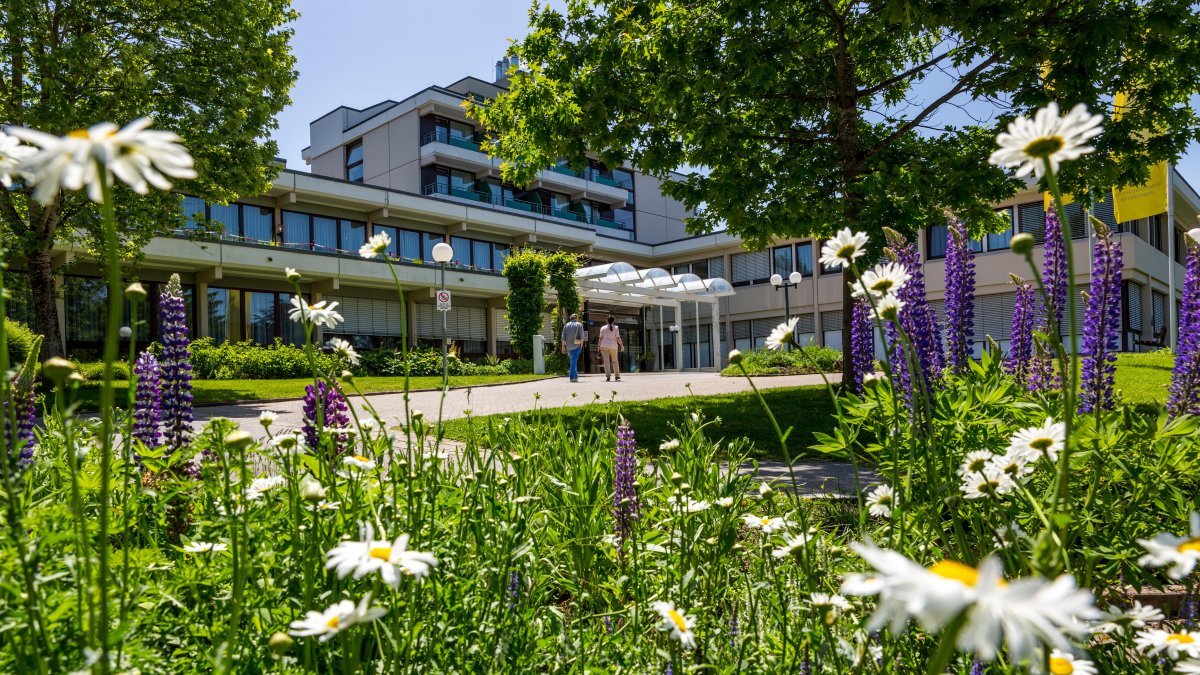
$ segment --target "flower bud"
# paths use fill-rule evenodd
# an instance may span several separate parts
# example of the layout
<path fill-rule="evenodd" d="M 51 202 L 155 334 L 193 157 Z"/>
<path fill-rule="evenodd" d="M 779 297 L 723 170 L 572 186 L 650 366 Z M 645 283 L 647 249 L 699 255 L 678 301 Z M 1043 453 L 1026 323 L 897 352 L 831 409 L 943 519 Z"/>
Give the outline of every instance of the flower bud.
<path fill-rule="evenodd" d="M 228 447 L 235 449 L 246 447 L 253 442 L 253 437 L 247 432 L 239 429 L 230 433 L 224 437 L 224 444 Z"/>
<path fill-rule="evenodd" d="M 348 370 L 343 370 L 340 375 L 340 380 L 344 383 L 349 384 L 353 383 L 354 377 L 353 373 Z"/>
<path fill-rule="evenodd" d="M 68 360 L 60 357 L 52 357 L 43 363 L 42 370 L 43 374 L 53 382 L 58 383 L 75 372 L 75 364 Z"/>
<path fill-rule="evenodd" d="M 729 352 L 728 356 L 728 360 L 731 365 L 735 365 L 740 363 L 742 359 L 742 354 L 740 350 L 734 349 Z"/>
<path fill-rule="evenodd" d="M 145 299 L 148 295 L 146 289 L 138 282 L 134 282 L 127 286 L 124 292 L 126 299 L 137 302 Z"/>
<path fill-rule="evenodd" d="M 1032 251 L 1035 244 L 1034 238 L 1029 233 L 1020 233 L 1013 236 L 1010 242 L 1010 247 L 1013 252 L 1021 256 L 1029 255 Z"/>
<path fill-rule="evenodd" d="M 287 634 L 282 632 L 276 632 L 271 637 L 269 641 L 269 647 L 272 652 L 277 655 L 281 655 L 291 650 L 294 644 L 294 640 Z"/>
<path fill-rule="evenodd" d="M 297 283 L 301 280 L 301 276 L 295 268 L 285 267 L 285 274 L 286 278 L 289 283 Z"/>
<path fill-rule="evenodd" d="M 123 339 L 127 339 L 131 337 L 133 333 L 132 328 L 128 326 L 123 326 L 119 328 L 119 336 Z"/>
<path fill-rule="evenodd" d="M 307 476 L 300 486 L 300 492 L 303 499 L 313 502 L 318 502 L 324 500 L 327 495 L 325 488 L 321 483 Z"/>
<path fill-rule="evenodd" d="M 670 477 L 670 480 L 674 483 L 679 484 L 683 481 L 684 477 L 683 475 L 677 472 L 673 472 Z"/>

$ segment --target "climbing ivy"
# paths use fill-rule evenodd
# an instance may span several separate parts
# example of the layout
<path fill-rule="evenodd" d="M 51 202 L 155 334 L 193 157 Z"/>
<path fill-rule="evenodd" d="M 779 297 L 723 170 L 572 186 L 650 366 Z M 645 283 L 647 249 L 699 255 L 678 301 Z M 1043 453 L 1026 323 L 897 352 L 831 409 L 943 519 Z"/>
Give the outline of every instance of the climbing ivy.
<path fill-rule="evenodd" d="M 503 272 L 508 284 L 509 292 L 506 298 L 506 307 L 508 326 L 513 351 L 521 358 L 532 358 L 532 338 L 542 329 L 545 306 L 544 295 L 547 281 L 546 256 L 540 251 L 528 247 L 512 251 L 505 261 Z"/>

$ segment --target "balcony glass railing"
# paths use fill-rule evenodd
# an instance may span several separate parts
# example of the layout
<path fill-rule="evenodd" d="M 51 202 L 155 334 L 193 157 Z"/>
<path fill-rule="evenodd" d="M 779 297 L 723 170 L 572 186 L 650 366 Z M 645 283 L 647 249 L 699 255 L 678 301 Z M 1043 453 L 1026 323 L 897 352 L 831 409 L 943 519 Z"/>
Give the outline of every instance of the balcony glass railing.
<path fill-rule="evenodd" d="M 593 216 L 591 218 L 585 213 L 573 210 L 548 206 L 541 203 L 509 197 L 502 198 L 490 191 L 477 189 L 474 184 L 467 186 L 451 186 L 432 182 L 423 188 L 423 194 L 428 195 L 440 194 L 540 215 L 553 217 L 571 221 L 575 223 L 590 224 L 603 229 L 611 236 L 628 238 L 632 239 L 632 231 L 619 222 Z"/>
<path fill-rule="evenodd" d="M 477 152 L 480 151 L 480 144 L 474 139 L 451 134 L 444 130 L 438 130 L 424 135 L 421 139 L 420 145 L 424 146 L 433 143 L 445 143 L 457 147 Z"/>
<path fill-rule="evenodd" d="M 611 187 L 622 189 L 626 189 L 621 183 L 611 178 L 602 175 L 594 169 L 589 172 L 588 180 Z"/>
<path fill-rule="evenodd" d="M 580 178 L 585 178 L 585 173 L 582 171 L 577 171 L 566 165 L 556 165 L 551 167 L 551 171 L 560 174 Z"/>

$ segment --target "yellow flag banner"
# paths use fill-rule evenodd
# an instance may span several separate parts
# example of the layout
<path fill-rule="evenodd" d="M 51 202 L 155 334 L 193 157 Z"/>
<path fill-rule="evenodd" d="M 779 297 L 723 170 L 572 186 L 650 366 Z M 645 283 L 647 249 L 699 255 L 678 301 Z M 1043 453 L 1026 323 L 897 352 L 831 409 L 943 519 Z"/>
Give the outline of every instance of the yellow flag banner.
<path fill-rule="evenodd" d="M 1048 192 L 1043 193 L 1044 200 L 1044 210 L 1048 212 L 1053 204 L 1053 195 Z M 1074 198 L 1068 194 L 1062 194 L 1062 204 L 1064 207 L 1075 202 Z"/>
<path fill-rule="evenodd" d="M 1167 173 L 1169 169 L 1165 161 L 1151 167 L 1148 181 L 1140 186 L 1129 186 L 1113 189 L 1115 222 L 1121 223 L 1167 212 Z"/>

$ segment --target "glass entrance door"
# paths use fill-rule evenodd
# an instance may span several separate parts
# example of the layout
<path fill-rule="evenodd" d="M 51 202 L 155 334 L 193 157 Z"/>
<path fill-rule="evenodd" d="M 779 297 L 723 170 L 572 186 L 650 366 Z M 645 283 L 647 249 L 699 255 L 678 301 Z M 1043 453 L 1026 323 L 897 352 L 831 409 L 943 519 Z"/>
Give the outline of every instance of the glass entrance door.
<path fill-rule="evenodd" d="M 584 306 L 585 325 L 588 331 L 588 351 L 585 372 L 592 373 L 602 373 L 603 369 L 598 360 L 599 331 L 607 322 L 607 317 L 611 315 L 615 317 L 625 349 L 623 353 L 618 353 L 618 361 L 622 373 L 641 371 L 641 356 L 645 353 L 644 340 L 644 323 L 642 313 L 642 308 L 598 303 L 588 301 Z"/>

